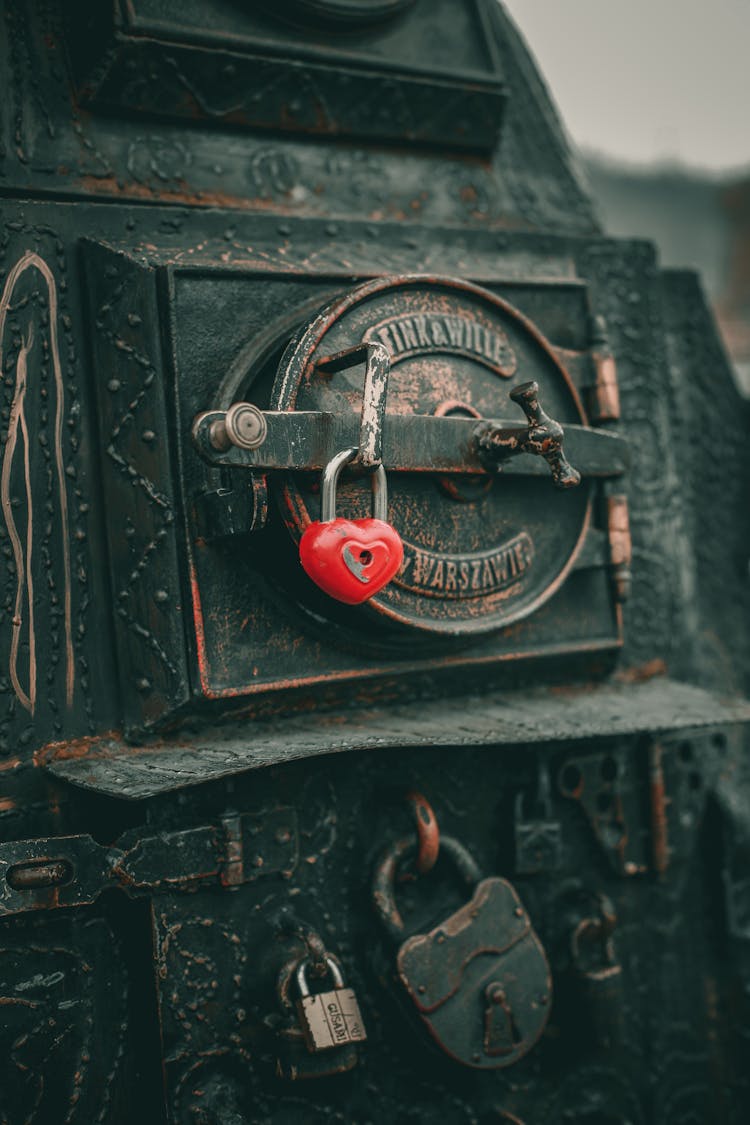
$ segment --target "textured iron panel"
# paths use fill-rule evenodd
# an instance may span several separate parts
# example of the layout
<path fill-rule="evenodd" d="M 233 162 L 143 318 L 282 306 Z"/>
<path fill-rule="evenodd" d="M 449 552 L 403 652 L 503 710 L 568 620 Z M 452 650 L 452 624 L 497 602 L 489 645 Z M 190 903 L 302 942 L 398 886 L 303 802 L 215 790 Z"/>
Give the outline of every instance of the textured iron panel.
<path fill-rule="evenodd" d="M 435 702 L 428 705 L 413 703 L 387 708 L 369 708 L 266 722 L 201 729 L 200 733 L 151 744 L 127 745 L 117 737 L 105 735 L 79 746 L 75 742 L 49 748 L 48 769 L 54 776 L 100 793 L 128 799 L 138 799 L 227 776 L 308 757 L 346 751 L 435 746 L 455 748 L 477 746 L 500 747 L 682 729 L 750 722 L 750 701 L 723 698 L 687 684 L 658 679 L 644 684 L 548 689 Z"/>

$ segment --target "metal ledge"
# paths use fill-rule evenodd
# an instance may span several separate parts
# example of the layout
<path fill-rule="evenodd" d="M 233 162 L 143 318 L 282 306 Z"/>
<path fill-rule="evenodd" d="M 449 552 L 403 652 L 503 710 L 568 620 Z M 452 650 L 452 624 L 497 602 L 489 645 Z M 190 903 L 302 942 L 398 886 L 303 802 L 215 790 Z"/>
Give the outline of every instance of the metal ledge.
<path fill-rule="evenodd" d="M 498 748 L 545 742 L 563 742 L 750 722 L 750 702 L 735 698 L 725 699 L 696 687 L 662 678 L 639 684 L 613 683 L 595 686 L 555 687 L 321 714 L 210 727 L 166 739 L 146 739 L 135 745 L 114 734 L 49 745 L 39 752 L 37 762 L 57 778 L 106 796 L 137 800 L 261 768 L 326 754 L 396 748 Z"/>

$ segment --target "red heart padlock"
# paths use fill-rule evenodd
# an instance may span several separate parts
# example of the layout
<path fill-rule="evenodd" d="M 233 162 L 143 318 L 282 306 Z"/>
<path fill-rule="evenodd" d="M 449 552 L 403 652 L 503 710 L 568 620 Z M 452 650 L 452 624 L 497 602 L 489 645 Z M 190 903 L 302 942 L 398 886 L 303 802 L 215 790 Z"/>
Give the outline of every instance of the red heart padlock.
<path fill-rule="evenodd" d="M 387 514 L 387 484 L 385 472 L 381 464 L 372 477 L 374 516 L 353 520 L 335 517 L 337 480 L 342 468 L 357 455 L 358 449 L 347 449 L 333 458 L 324 471 L 321 486 L 321 520 L 311 523 L 304 532 L 299 547 L 301 565 L 310 578 L 326 593 L 337 600 L 350 605 L 360 604 L 374 596 L 390 581 L 400 568 L 403 557 L 403 545 L 397 530 L 384 519 Z"/>
<path fill-rule="evenodd" d="M 308 526 L 300 543 L 300 561 L 305 572 L 328 595 L 346 604 L 355 605 L 366 601 L 382 589 L 398 571 L 403 558 L 403 545 L 397 530 L 380 519 L 369 517 L 352 521 L 344 518 L 337 518 L 330 522 L 316 521 Z"/>

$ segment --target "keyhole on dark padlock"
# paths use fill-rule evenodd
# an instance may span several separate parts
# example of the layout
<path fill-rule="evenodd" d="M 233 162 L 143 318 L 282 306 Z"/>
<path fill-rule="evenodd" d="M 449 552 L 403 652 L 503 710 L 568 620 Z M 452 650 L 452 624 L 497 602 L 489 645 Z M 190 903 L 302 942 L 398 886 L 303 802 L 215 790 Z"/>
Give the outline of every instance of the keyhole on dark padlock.
<path fill-rule="evenodd" d="M 511 1006 L 504 988 L 499 982 L 493 981 L 485 988 L 484 1039 L 484 1049 L 487 1056 L 494 1057 L 510 1054 L 521 1041 L 522 1037 L 515 1021 Z"/>

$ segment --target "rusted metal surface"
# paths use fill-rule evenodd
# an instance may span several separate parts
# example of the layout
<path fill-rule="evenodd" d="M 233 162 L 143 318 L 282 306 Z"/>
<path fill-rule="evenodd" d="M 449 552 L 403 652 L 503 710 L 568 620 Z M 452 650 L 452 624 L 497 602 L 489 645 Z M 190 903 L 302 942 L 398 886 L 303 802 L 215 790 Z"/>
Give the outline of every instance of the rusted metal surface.
<path fill-rule="evenodd" d="M 594 372 L 594 384 L 589 396 L 590 404 L 590 416 L 595 423 L 600 424 L 619 421 L 621 411 L 616 361 L 609 345 L 607 327 L 603 317 L 598 316 L 594 318 L 590 356 Z"/>
<path fill-rule="evenodd" d="M 459 48 L 447 27 L 425 5 L 391 1 L 357 6 L 353 22 L 376 22 L 374 41 L 364 33 L 345 55 L 320 32 L 309 39 L 277 18 L 266 18 L 265 5 L 245 5 L 204 15 L 197 0 L 189 0 L 178 15 L 154 0 L 132 0 L 125 10 L 103 14 L 95 2 L 72 6 L 70 47 L 77 77 L 79 98 L 85 103 L 143 114 L 207 120 L 214 124 L 287 131 L 295 134 L 423 143 L 492 152 L 498 140 L 506 89 L 493 52 L 482 43 L 481 30 L 489 0 L 455 0 L 453 19 L 460 22 L 466 41 Z M 348 29 L 354 6 L 345 2 L 313 3 L 301 1 L 290 6 L 292 19 L 319 25 L 321 15 L 337 30 Z M 398 35 L 389 35 L 383 45 L 378 24 L 404 10 Z M 412 52 L 420 44 L 418 65 Z"/>
<path fill-rule="evenodd" d="M 390 353 L 384 345 L 376 342 L 370 342 L 364 346 L 358 345 L 341 353 L 319 360 L 317 366 L 323 372 L 334 373 L 356 365 L 363 360 L 365 365 L 364 383 L 361 408 L 357 462 L 363 469 L 374 469 L 382 464 L 383 427 L 385 414 L 390 368 Z"/>
<path fill-rule="evenodd" d="M 568 759 L 557 779 L 563 795 L 580 803 L 603 852 L 619 875 L 629 877 L 652 873 L 659 878 L 663 877 L 673 861 L 685 865 L 687 840 L 703 816 L 708 788 L 714 781 L 720 764 L 718 752 L 726 748 L 726 737 L 720 734 L 704 737 L 697 731 L 681 739 L 673 731 L 668 737 L 648 742 L 645 758 L 634 764 L 616 752 Z"/>
<path fill-rule="evenodd" d="M 656 679 L 643 684 L 614 686 L 580 686 L 574 689 L 539 689 L 524 692 L 524 714 L 519 714 L 518 697 L 512 692 L 475 698 L 468 712 L 465 699 L 430 700 L 428 712 L 421 702 L 382 707 L 363 705 L 350 711 L 313 714 L 273 721 L 254 721 L 250 741 L 246 724 L 204 725 L 199 733 L 129 743 L 115 733 L 80 742 L 73 740 L 47 746 L 38 759 L 57 778 L 106 794 L 131 800 L 314 756 L 423 746 L 506 748 L 673 731 L 709 728 L 750 721 L 750 703 L 711 694 L 688 685 Z"/>
<path fill-rule="evenodd" d="M 217 882 L 226 887 L 237 887 L 267 874 L 291 876 L 297 864 L 298 846 L 295 810 L 281 807 L 263 814 L 237 816 L 225 815 L 219 825 L 203 826 L 134 839 L 125 838 L 108 848 L 86 835 L 15 841 L 0 844 L 0 915 L 6 916 L 93 903 L 104 891 L 117 888 L 130 895 L 152 895 L 158 891 L 191 890 L 203 882 Z"/>
<path fill-rule="evenodd" d="M 283 0 L 255 5 L 224 0 L 0 0 L 0 366 L 3 370 L 0 625 L 0 1119 L 32 1125 L 200 1125 L 297 1121 L 533 1122 L 623 1125 L 745 1125 L 750 1099 L 744 1036 L 750 975 L 746 722 L 750 713 L 748 420 L 695 277 L 662 272 L 648 243 L 603 239 L 548 95 L 503 6 L 488 0 Z M 320 504 L 319 473 L 333 454 L 352 447 L 387 466 L 392 518 L 408 545 L 409 565 L 375 610 L 340 608 L 305 584 L 295 544 Z M 535 381 L 544 410 L 564 428 L 564 454 L 583 477 L 579 487 L 556 493 L 544 457 L 521 452 L 490 473 L 477 455 L 476 428 L 491 423 L 501 444 L 531 437 L 507 392 Z M 395 893 L 407 932 L 424 936 L 430 971 L 412 997 L 398 978 L 393 940 L 371 915 L 372 866 L 406 834 L 427 875 L 404 863 Z M 294 977 L 303 960 L 312 997 L 333 992 L 327 957 L 356 996 L 368 1041 L 309 1052 Z M 555 983 L 545 1031 L 523 1059 L 531 1008 L 512 981 L 511 952 L 496 949 L 513 927 L 538 932 Z M 342 516 L 370 510 L 366 469 L 341 480 Z M 477 863 L 462 878 L 436 840 L 441 833 Z M 461 986 L 422 1021 L 417 1001 L 448 995 L 462 966 Z M 202 412 L 210 427 L 197 450 L 190 429 Z M 451 937 L 438 944 L 437 919 L 451 921 Z M 428 1021 L 453 1051 L 436 1052 Z M 367 351 L 377 360 L 364 394 Z"/>
<path fill-rule="evenodd" d="M 71 880 L 73 872 L 71 865 L 65 860 L 48 861 L 36 859 L 31 861 L 17 863 L 7 869 L 5 876 L 6 881 L 13 890 L 33 890 L 58 886 Z"/>
<path fill-rule="evenodd" d="M 663 876 L 668 869 L 669 861 L 669 838 L 666 806 L 670 799 L 666 792 L 664 772 L 662 762 L 662 747 L 657 741 L 649 745 L 649 780 L 651 815 L 652 866 L 658 876 Z"/>
<path fill-rule="evenodd" d="M 384 459 L 390 472 L 448 472 L 461 475 L 503 472 L 504 476 L 544 476 L 549 470 L 538 459 L 540 453 L 528 447 L 530 427 L 514 426 L 511 420 L 485 420 L 479 425 L 459 416 L 458 408 L 450 402 L 444 414 L 440 403 L 433 417 L 422 415 L 388 415 Z M 209 464 L 237 468 L 306 471 L 319 471 L 337 451 L 356 443 L 357 422 L 351 413 L 262 411 L 266 435 L 252 450 L 239 446 L 217 449 L 214 441 L 221 441 L 224 420 L 222 412 L 209 411 L 197 416 L 193 432 L 196 446 Z M 618 477 L 627 471 L 629 460 L 626 444 L 614 434 L 572 424 L 565 426 L 566 446 L 584 476 L 601 478 Z M 482 418 L 476 411 L 469 418 Z"/>

